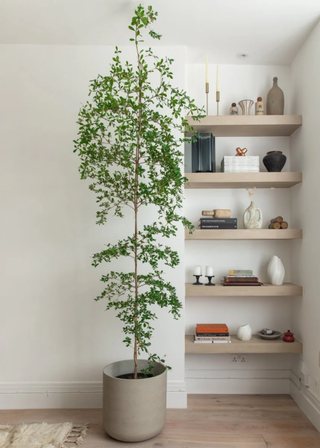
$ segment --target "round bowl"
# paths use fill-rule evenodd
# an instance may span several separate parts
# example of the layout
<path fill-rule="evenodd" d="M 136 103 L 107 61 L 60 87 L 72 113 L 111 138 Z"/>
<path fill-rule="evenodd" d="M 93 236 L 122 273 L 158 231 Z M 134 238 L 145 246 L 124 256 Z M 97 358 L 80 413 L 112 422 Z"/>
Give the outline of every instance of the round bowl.
<path fill-rule="evenodd" d="M 274 340 L 279 338 L 282 334 L 282 333 L 278 331 L 274 331 L 274 333 L 272 334 L 265 334 L 260 332 L 256 333 L 263 339 L 270 340 Z"/>

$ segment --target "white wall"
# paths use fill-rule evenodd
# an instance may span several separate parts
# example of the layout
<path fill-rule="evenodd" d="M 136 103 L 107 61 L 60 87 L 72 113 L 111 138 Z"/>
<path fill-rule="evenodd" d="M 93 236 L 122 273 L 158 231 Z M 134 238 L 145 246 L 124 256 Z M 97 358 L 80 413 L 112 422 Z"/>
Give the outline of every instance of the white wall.
<path fill-rule="evenodd" d="M 0 261 L 1 279 L 0 347 L 1 357 L 0 382 L 0 408 L 80 406 L 99 406 L 101 402 L 102 367 L 113 361 L 132 357 L 132 352 L 122 344 L 121 324 L 113 318 L 113 313 L 104 311 L 106 303 L 93 301 L 103 286 L 98 279 L 107 267 L 94 269 L 91 265 L 91 254 L 101 250 L 107 241 L 126 235 L 129 228 L 128 222 L 109 221 L 113 226 L 105 227 L 95 225 L 95 197 L 78 173 L 79 157 L 73 153 L 73 141 L 77 134 L 77 116 L 80 105 L 86 101 L 89 83 L 98 73 L 107 74 L 114 48 L 106 47 L 52 46 L 0 46 L 0 125 L 1 152 L 0 175 L 1 214 L 0 227 L 2 257 Z M 153 350 L 161 355 L 167 354 L 167 362 L 173 369 L 169 374 L 169 406 L 184 406 L 186 402 L 184 379 L 184 320 L 174 321 L 166 311 L 160 311 L 161 321 L 156 322 Z M 175 59 L 174 67 L 175 83 L 183 88 L 185 83 L 185 48 L 158 48 L 155 53 L 163 56 L 167 55 Z M 169 273 L 167 279 L 176 285 L 179 297 L 184 303 L 184 287 L 183 283 L 184 263 L 174 271 Z M 183 253 L 183 229 L 173 244 L 179 252 Z"/>
<path fill-rule="evenodd" d="M 240 366 L 230 363 L 231 355 L 186 355 L 186 377 L 188 393 L 288 393 L 291 374 L 291 355 L 247 355 L 245 364 Z M 291 273 L 291 241 L 186 241 L 186 282 L 193 282 L 193 265 L 213 266 L 218 284 L 229 269 L 252 269 L 261 281 L 267 281 L 267 264 L 273 255 L 278 255 L 282 260 L 286 270 L 285 281 L 289 282 L 293 279 Z M 192 334 L 196 322 L 226 322 L 233 334 L 241 324 L 249 323 L 254 333 L 266 327 L 281 331 L 285 331 L 292 326 L 291 315 L 291 306 L 292 298 L 260 298 L 198 298 L 188 297 L 186 301 L 186 333 Z M 255 101 L 260 95 L 265 103 L 267 94 L 273 83 L 273 77 L 277 76 L 285 97 L 285 115 L 290 108 L 290 74 L 288 66 L 247 66 L 219 65 L 219 76 L 221 95 L 220 115 L 227 115 L 232 102 L 238 102 L 243 99 L 251 99 Z M 186 215 L 196 225 L 202 211 L 218 208 L 231 208 L 233 217 L 238 218 L 238 227 L 243 229 L 243 212 L 249 206 L 251 199 L 246 189 L 230 190 L 186 190 Z M 249 155 L 260 155 L 260 171 L 267 171 L 261 160 L 268 150 L 281 150 L 287 155 L 287 163 L 282 171 L 291 171 L 290 148 L 290 137 L 263 137 L 234 137 L 232 138 L 216 138 L 216 158 L 218 170 L 224 155 L 235 155 L 236 147 L 247 147 Z M 263 211 L 263 227 L 267 229 L 270 219 L 280 215 L 293 227 L 290 206 L 290 189 L 257 189 L 252 199 Z M 205 103 L 204 84 L 204 65 L 188 65 L 187 91 L 197 99 L 197 104 L 201 105 Z M 212 63 L 209 67 L 209 114 L 216 114 L 215 93 L 216 66 Z M 253 106 L 250 114 L 255 114 Z"/>
<path fill-rule="evenodd" d="M 95 201 L 85 182 L 79 180 L 78 159 L 72 152 L 77 130 L 76 120 L 80 103 L 85 101 L 88 89 L 88 80 L 107 71 L 113 49 L 101 47 L 0 46 L 1 66 L 0 74 L 1 204 L 1 281 L 0 348 L 2 359 L 0 374 L 0 408 L 91 406 L 100 406 L 102 369 L 105 364 L 132 355 L 121 344 L 121 324 L 104 311 L 104 303 L 92 300 L 101 290 L 99 279 L 102 270 L 90 267 L 90 257 L 109 237 L 116 238 L 127 225 L 113 227 L 111 231 L 95 225 Z M 303 388 L 304 396 L 297 392 L 289 378 L 300 378 L 299 356 L 249 355 L 245 367 L 231 366 L 229 355 L 210 356 L 186 355 L 186 377 L 188 392 L 247 393 L 291 392 L 302 408 L 309 410 L 307 399 L 315 410 L 320 402 L 314 379 L 320 376 L 318 360 L 319 346 L 319 306 L 317 282 L 319 275 L 317 225 L 319 211 L 316 200 L 319 161 L 317 99 L 319 95 L 319 30 L 318 26 L 298 55 L 292 67 L 246 66 L 220 66 L 221 114 L 228 114 L 231 102 L 262 95 L 264 101 L 276 75 L 285 95 L 285 113 L 303 114 L 303 126 L 291 138 L 221 138 L 216 140 L 218 162 L 226 155 L 233 154 L 236 147 L 246 146 L 250 154 L 263 155 L 271 149 L 282 149 L 289 159 L 283 171 L 303 171 L 303 184 L 290 190 L 256 190 L 253 200 L 262 208 L 265 227 L 271 217 L 282 214 L 291 226 L 304 228 L 304 240 L 295 242 L 183 242 L 183 231 L 175 242 L 184 263 L 168 277 L 177 286 L 180 299 L 184 302 L 184 271 L 187 283 L 191 281 L 194 264 L 213 265 L 217 282 L 228 268 L 252 268 L 262 280 L 266 280 L 266 267 L 271 255 L 276 254 L 283 259 L 286 270 L 285 280 L 304 284 L 304 298 L 218 298 L 214 299 L 186 298 L 185 319 L 175 322 L 164 313 L 164 321 L 156 322 L 154 350 L 166 354 L 173 371 L 169 373 L 169 405 L 185 406 L 184 359 L 184 326 L 189 333 L 198 320 L 225 320 L 234 332 L 238 325 L 249 322 L 255 332 L 265 326 L 284 331 L 290 327 L 304 343 L 304 359 L 311 373 L 310 392 Z M 194 191 L 186 190 L 185 213 L 195 224 L 202 209 L 230 207 L 241 225 L 242 213 L 251 201 L 246 190 Z M 184 48 L 160 49 L 156 51 L 173 56 L 175 79 L 201 105 L 205 104 L 204 85 L 204 65 L 185 66 Z M 215 115 L 215 64 L 209 67 L 210 94 L 209 113 Z M 296 374 L 291 375 L 291 360 Z"/>
<path fill-rule="evenodd" d="M 293 304 L 292 325 L 297 335 L 303 342 L 303 354 L 301 358 L 310 374 L 310 384 L 309 389 L 303 386 L 301 391 L 293 387 L 292 394 L 299 404 L 320 431 L 320 394 L 319 390 L 320 368 L 320 311 L 319 288 L 320 269 L 319 256 L 320 251 L 319 234 L 319 228 L 320 212 L 318 194 L 320 185 L 319 178 L 320 155 L 319 146 L 319 117 L 320 79 L 320 24 L 318 24 L 311 35 L 297 55 L 290 69 L 291 75 L 292 102 L 291 113 L 301 113 L 303 117 L 303 124 L 300 130 L 291 137 L 291 161 L 293 170 L 301 170 L 303 174 L 303 182 L 300 188 L 293 189 L 291 199 L 292 220 L 296 227 L 303 227 L 303 239 L 301 244 L 294 244 L 292 248 L 292 273 L 299 283 L 303 285 L 303 300 L 294 299 Z M 292 369 L 300 376 L 300 365 L 297 359 Z"/>

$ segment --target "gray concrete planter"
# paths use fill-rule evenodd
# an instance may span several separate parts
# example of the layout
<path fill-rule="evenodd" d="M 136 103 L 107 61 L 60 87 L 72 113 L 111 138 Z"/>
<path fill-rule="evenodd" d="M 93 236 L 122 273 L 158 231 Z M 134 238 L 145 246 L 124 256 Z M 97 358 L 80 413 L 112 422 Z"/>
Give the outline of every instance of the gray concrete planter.
<path fill-rule="evenodd" d="M 116 376 L 128 373 L 133 372 L 133 360 L 125 360 L 110 364 L 104 368 L 103 375 L 103 422 L 106 433 L 115 439 L 126 442 L 137 442 L 149 439 L 160 433 L 165 424 L 166 412 L 166 400 L 167 376 L 165 367 L 161 363 L 156 363 L 153 371 L 154 377 L 136 380 L 128 379 L 120 379 Z M 138 363 L 139 370 L 147 367 L 147 360 L 140 360 Z"/>

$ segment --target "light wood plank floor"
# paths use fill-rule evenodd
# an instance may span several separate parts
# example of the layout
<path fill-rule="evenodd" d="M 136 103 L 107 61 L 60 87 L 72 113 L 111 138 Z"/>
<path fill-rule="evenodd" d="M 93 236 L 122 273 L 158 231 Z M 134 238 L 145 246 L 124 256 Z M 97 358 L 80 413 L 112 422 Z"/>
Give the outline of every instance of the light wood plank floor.
<path fill-rule="evenodd" d="M 159 436 L 145 442 L 130 444 L 118 442 L 105 435 L 102 425 L 102 409 L 60 409 L 38 410 L 16 410 L 0 411 L 0 424 L 13 424 L 39 422 L 55 423 L 69 421 L 79 424 L 89 422 L 90 427 L 81 448 L 114 448 L 118 447 L 165 448 L 300 448 L 320 448 L 320 434 L 297 406 L 291 397 L 287 395 L 188 395 L 188 409 L 168 409 L 166 426 Z"/>

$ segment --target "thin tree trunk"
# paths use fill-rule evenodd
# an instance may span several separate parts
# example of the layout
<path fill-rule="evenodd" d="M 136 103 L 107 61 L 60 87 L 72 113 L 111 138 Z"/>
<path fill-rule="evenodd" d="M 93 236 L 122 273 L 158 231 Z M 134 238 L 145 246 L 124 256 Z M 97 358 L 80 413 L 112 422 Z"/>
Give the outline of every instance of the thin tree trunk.
<path fill-rule="evenodd" d="M 138 258 L 138 202 L 138 193 L 139 181 L 138 170 L 140 158 L 140 140 L 142 119 L 141 115 L 141 111 L 140 107 L 142 99 L 142 84 L 141 77 L 140 75 L 139 84 L 139 88 L 138 101 L 139 107 L 138 124 L 138 132 L 136 148 L 135 171 L 135 187 L 134 204 L 135 226 L 135 246 L 134 253 L 135 275 L 135 312 L 138 308 Z M 134 379 L 138 379 L 138 343 L 135 330 L 134 341 Z M 139 52 L 137 38 L 137 34 L 135 39 L 138 62 L 140 72 L 142 68 Z M 137 315 L 134 319 L 136 326 L 137 320 Z"/>

